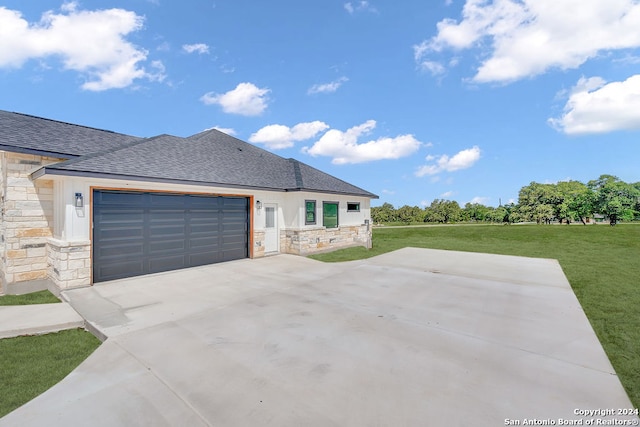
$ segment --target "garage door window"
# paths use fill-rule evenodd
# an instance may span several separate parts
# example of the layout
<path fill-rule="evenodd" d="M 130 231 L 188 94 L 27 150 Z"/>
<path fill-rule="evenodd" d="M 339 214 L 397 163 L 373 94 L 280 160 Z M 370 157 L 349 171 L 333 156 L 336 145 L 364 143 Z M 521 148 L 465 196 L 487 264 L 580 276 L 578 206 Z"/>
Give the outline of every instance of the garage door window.
<path fill-rule="evenodd" d="M 327 228 L 338 228 L 338 202 L 323 202 L 323 226 Z"/>

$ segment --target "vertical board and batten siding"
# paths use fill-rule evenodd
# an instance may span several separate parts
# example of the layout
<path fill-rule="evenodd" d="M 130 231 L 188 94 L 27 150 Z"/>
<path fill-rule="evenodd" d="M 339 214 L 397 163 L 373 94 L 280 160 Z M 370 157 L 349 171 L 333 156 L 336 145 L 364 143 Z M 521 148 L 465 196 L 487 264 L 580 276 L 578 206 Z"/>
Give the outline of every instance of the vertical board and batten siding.
<path fill-rule="evenodd" d="M 164 193 L 93 190 L 93 281 L 97 282 L 245 258 L 249 256 L 249 199 L 245 197 L 230 197 Z"/>

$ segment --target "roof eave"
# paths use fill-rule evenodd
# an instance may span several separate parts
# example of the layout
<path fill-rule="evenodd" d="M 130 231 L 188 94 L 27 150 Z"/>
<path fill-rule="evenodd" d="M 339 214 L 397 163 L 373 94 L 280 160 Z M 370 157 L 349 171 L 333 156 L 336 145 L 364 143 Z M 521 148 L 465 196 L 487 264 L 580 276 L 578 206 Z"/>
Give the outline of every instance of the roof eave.
<path fill-rule="evenodd" d="M 26 154 L 42 156 L 54 158 L 69 159 L 76 158 L 80 155 L 71 154 L 67 153 L 55 152 L 18 147 L 13 146 L 4 144 L 0 144 L 0 150 L 5 151 L 23 154 Z"/>
<path fill-rule="evenodd" d="M 291 192 L 308 192 L 328 194 L 343 195 L 347 196 L 364 197 L 372 199 L 379 199 L 379 196 L 372 193 L 343 192 L 339 191 L 325 190 L 316 189 L 300 188 L 291 188 L 284 191 Z"/>
<path fill-rule="evenodd" d="M 187 185 L 230 188 L 239 189 L 285 192 L 285 189 L 271 187 L 255 186 L 214 182 L 208 182 L 184 180 L 164 178 L 138 176 L 86 171 L 68 170 L 60 169 L 44 166 L 33 172 L 30 177 L 34 180 L 45 176 L 56 176 L 79 177 L 130 181 L 143 182 L 154 182 L 183 185 Z"/>

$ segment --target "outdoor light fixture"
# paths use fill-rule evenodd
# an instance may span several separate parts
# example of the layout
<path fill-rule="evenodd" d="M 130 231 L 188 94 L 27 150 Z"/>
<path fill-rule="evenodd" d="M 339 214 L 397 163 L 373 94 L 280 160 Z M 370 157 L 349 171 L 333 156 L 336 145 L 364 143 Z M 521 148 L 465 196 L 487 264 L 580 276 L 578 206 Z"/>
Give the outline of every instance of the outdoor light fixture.
<path fill-rule="evenodd" d="M 256 206 L 257 210 L 261 210 L 262 208 L 262 202 L 258 200 L 256 202 Z"/>
<path fill-rule="evenodd" d="M 82 193 L 75 193 L 75 207 L 78 208 L 82 208 L 83 206 L 83 197 Z"/>

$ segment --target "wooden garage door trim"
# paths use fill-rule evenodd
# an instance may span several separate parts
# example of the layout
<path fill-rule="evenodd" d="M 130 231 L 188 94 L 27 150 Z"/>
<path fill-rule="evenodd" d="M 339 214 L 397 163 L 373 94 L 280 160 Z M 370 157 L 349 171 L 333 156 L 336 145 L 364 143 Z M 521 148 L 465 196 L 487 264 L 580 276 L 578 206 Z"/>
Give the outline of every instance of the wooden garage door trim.
<path fill-rule="evenodd" d="M 241 258 L 253 257 L 253 196 L 245 194 L 219 194 L 200 192 L 182 192 L 124 188 L 91 187 L 91 216 L 92 264 L 94 282 L 120 278 L 115 276 L 127 277 Z M 122 226 L 131 228 L 134 234 L 128 243 L 129 233 L 116 238 L 111 256 L 107 244 L 101 245 L 97 228 L 100 224 L 97 215 L 105 214 L 102 220 L 113 221 L 122 211 L 123 219 Z M 98 197 L 115 197 L 111 211 L 108 203 L 99 204 Z M 127 248 L 129 242 L 133 254 L 129 259 L 120 251 Z M 219 225 L 218 232 L 206 227 Z M 160 241 L 153 238 L 156 232 L 160 233 Z M 231 234 L 227 234 L 228 229 L 225 225 L 232 225 Z M 122 231 L 116 225 L 111 232 Z M 105 271 L 112 267 L 111 274 Z M 129 268 L 124 267 L 131 260 Z M 109 228 L 101 227 L 104 232 Z M 121 265 L 123 271 L 117 271 Z"/>

